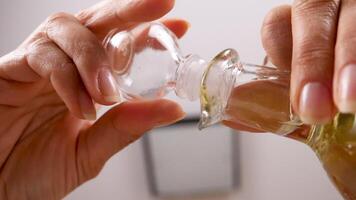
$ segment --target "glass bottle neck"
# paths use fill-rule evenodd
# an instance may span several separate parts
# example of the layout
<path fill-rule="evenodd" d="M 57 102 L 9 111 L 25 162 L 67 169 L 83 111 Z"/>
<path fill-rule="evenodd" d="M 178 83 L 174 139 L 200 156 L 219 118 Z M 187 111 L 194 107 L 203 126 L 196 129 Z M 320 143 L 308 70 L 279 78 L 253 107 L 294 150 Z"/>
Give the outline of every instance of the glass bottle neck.
<path fill-rule="evenodd" d="M 184 58 L 182 58 L 177 68 L 175 78 L 175 92 L 178 97 L 192 101 L 198 100 L 200 96 L 200 91 L 201 81 L 204 73 L 207 67 L 207 62 L 201 58 L 197 55 L 189 55 Z"/>
<path fill-rule="evenodd" d="M 294 113 L 290 101 L 290 71 L 268 66 L 255 65 L 239 61 L 234 66 L 239 70 L 236 74 L 235 82 L 228 101 L 226 111 L 226 116 L 225 120 L 239 123 L 248 127 L 265 132 L 272 132 L 277 134 L 286 136 L 298 131 L 305 132 L 300 130 L 305 128 L 299 118 Z M 303 135 L 293 135 L 301 139 L 306 137 Z"/>
<path fill-rule="evenodd" d="M 274 67 L 265 66 L 252 64 L 244 62 L 240 62 L 235 66 L 239 69 L 240 73 L 241 73 L 245 74 L 248 78 L 246 81 L 270 80 L 280 81 L 281 82 L 285 83 L 289 83 L 291 74 L 290 70 L 285 70 Z M 238 80 L 237 84 L 242 83 L 240 82 L 242 81 Z"/>

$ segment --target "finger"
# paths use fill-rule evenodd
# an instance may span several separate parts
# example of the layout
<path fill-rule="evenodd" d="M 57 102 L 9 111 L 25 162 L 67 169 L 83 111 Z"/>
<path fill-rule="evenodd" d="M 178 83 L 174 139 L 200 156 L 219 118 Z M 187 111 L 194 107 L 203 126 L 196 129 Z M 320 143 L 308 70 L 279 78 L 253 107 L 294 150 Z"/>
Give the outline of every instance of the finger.
<path fill-rule="evenodd" d="M 296 0 L 293 6 L 292 15 L 293 45 L 292 73 L 291 82 L 291 96 L 294 109 L 305 123 L 310 124 L 320 124 L 325 123 L 331 120 L 335 111 L 332 96 L 332 83 L 334 63 L 334 53 L 338 14 L 340 0 Z"/>
<path fill-rule="evenodd" d="M 355 58 L 356 52 L 356 28 L 354 20 L 356 16 L 356 1 L 343 1 L 342 3 L 339 20 L 338 29 L 336 50 L 335 61 L 334 88 L 334 99 L 338 107 L 341 112 L 350 113 L 356 113 L 356 62 Z"/>
<path fill-rule="evenodd" d="M 117 28 L 122 30 L 133 25 L 141 22 L 150 21 L 160 18 L 173 8 L 174 0 L 105 0 L 87 9 L 80 12 L 76 15 L 79 21 L 85 25 L 101 39 L 103 39 L 110 30 Z M 29 76 L 22 76 L 23 73 L 17 73 L 16 75 L 12 69 L 19 65 L 19 63 L 25 63 L 21 52 L 20 55 L 10 55 L 0 58 L 0 60 L 11 57 L 11 61 L 6 60 L 7 64 L 12 67 L 5 67 L 11 69 L 10 77 L 15 76 L 17 80 L 26 78 L 31 80 L 36 78 L 36 74 L 25 73 Z M 0 77 L 5 75 L 1 73 L 8 71 L 2 67 Z M 30 68 L 22 68 L 19 70 L 27 70 Z M 2 64 L 5 62 L 0 62 Z"/>
<path fill-rule="evenodd" d="M 23 53 L 17 52 L 19 51 L 14 51 L 0 58 L 0 104 L 7 106 L 18 106 L 23 105 L 33 98 L 43 87 L 44 83 L 38 82 L 40 83 L 33 84 L 34 81 L 38 81 L 41 77 L 29 67 L 26 59 Z"/>
<path fill-rule="evenodd" d="M 185 35 L 188 30 L 190 26 L 190 25 L 186 20 L 178 19 L 165 19 L 167 20 L 162 20 L 162 23 L 173 33 L 174 33 L 177 38 L 181 38 Z"/>
<path fill-rule="evenodd" d="M 7 80 L 22 82 L 31 83 L 40 80 L 41 77 L 34 71 L 29 67 L 27 61 L 26 56 L 26 52 L 18 49 L 2 57 L 0 57 L 0 78 Z"/>
<path fill-rule="evenodd" d="M 283 69 L 291 69 L 292 53 L 293 43 L 291 17 L 291 6 L 287 5 L 283 5 L 275 8 L 268 13 L 264 20 L 261 31 L 261 36 L 263 45 L 269 59 L 274 65 Z"/>
<path fill-rule="evenodd" d="M 96 120 L 96 110 L 92 99 L 88 93 L 82 82 L 74 64 L 70 62 L 62 64 L 58 69 L 58 67 L 53 70 L 51 77 L 51 82 L 53 87 L 57 93 L 66 105 L 70 112 L 77 117 L 83 119 L 92 120 Z"/>
<path fill-rule="evenodd" d="M 92 100 L 84 86 L 81 80 L 75 65 L 72 61 L 58 46 L 48 39 L 43 38 L 27 47 L 29 53 L 27 55 L 27 61 L 30 67 L 45 80 L 50 80 L 54 89 L 71 112 L 76 116 L 80 118 L 94 120 L 96 116 L 96 112 Z"/>
<path fill-rule="evenodd" d="M 117 106 L 108 112 L 91 127 L 87 130 L 83 131 L 80 135 L 78 143 L 78 158 L 79 168 L 83 169 L 84 179 L 90 178 L 98 173 L 106 161 L 113 155 L 141 137 L 146 132 L 155 127 L 167 125 L 176 122 L 184 117 L 184 113 L 178 105 L 168 100 L 155 100 L 157 101 L 133 102 L 126 102 Z"/>
<path fill-rule="evenodd" d="M 115 28 L 123 30 L 131 26 L 140 22 L 144 22 L 156 20 L 164 15 L 172 9 L 174 4 L 174 0 L 106 0 L 88 9 L 82 11 L 76 15 L 79 20 L 93 32 L 97 35 L 99 39 L 104 39 L 107 33 L 111 30 Z"/>
<path fill-rule="evenodd" d="M 119 101 L 119 94 L 115 79 L 111 71 L 110 64 L 104 49 L 100 42 L 93 33 L 79 23 L 76 18 L 67 14 L 60 13 L 52 16 L 47 20 L 45 27 L 45 31 L 48 37 L 58 45 L 73 61 L 77 67 L 82 80 L 91 97 L 97 102 L 101 104 L 108 105 L 115 103 Z"/>
<path fill-rule="evenodd" d="M 110 30 L 115 28 L 124 29 L 138 23 L 157 19 L 164 15 L 171 10 L 174 4 L 174 0 L 106 0 L 78 13 L 77 18 L 101 39 L 103 39 Z M 22 81 L 23 78 L 26 81 L 32 81 L 37 78 L 37 74 L 33 73 L 29 68 L 21 68 L 17 70 L 12 70 L 15 68 L 21 66 L 27 66 L 22 51 L 19 55 L 11 55 L 2 57 L 0 61 L 6 57 L 12 60 L 6 60 L 7 67 L 3 67 L 0 72 L 0 77 L 9 77 L 14 80 Z M 0 62 L 2 65 L 5 62 Z"/>
<path fill-rule="evenodd" d="M 275 66 L 285 69 L 290 69 L 292 57 L 292 41 L 291 18 L 291 6 L 286 5 L 275 8 L 269 12 L 265 18 L 262 26 L 261 33 L 262 42 L 265 49 L 268 57 Z M 238 122 L 241 117 L 235 117 L 234 121 L 223 121 L 224 125 L 234 129 L 245 131 L 254 132 L 265 132 L 256 128 L 257 127 L 252 128 L 242 124 Z M 236 107 L 232 108 L 233 104 L 230 104 L 230 112 L 237 113 L 236 111 L 241 108 Z M 252 110 L 248 110 L 248 116 L 251 115 Z M 241 91 L 233 94 L 241 94 Z M 235 88 L 240 90 L 242 89 L 240 88 Z M 254 89 L 250 88 L 249 90 Z M 267 101 L 263 102 L 266 103 Z"/>

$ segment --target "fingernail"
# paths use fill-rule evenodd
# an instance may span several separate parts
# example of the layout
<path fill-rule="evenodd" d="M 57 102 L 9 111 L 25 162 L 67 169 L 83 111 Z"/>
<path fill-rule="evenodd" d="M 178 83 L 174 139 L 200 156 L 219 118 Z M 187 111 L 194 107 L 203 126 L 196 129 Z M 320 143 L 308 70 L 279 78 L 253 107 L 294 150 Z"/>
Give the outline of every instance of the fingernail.
<path fill-rule="evenodd" d="M 332 106 L 333 104 L 331 99 L 331 95 L 328 88 L 324 85 L 320 83 L 315 82 L 313 83 L 309 83 L 305 85 L 301 93 L 299 105 L 300 117 L 304 123 L 309 124 L 323 124 L 328 123 L 332 114 Z"/>
<path fill-rule="evenodd" d="M 92 121 L 96 120 L 96 110 L 94 106 L 94 104 L 92 100 L 88 94 L 85 91 L 81 90 L 80 89 L 79 96 L 79 103 L 83 117 L 88 120 Z"/>
<path fill-rule="evenodd" d="M 108 68 L 102 68 L 98 76 L 98 81 L 99 89 L 105 100 L 109 102 L 115 103 L 120 101 L 120 99 L 118 91 L 114 77 L 111 72 Z"/>
<path fill-rule="evenodd" d="M 355 113 L 356 111 L 356 65 L 348 65 L 341 71 L 339 79 L 339 87 L 338 85 L 339 93 L 338 102 L 337 102 L 340 112 L 347 113 Z"/>

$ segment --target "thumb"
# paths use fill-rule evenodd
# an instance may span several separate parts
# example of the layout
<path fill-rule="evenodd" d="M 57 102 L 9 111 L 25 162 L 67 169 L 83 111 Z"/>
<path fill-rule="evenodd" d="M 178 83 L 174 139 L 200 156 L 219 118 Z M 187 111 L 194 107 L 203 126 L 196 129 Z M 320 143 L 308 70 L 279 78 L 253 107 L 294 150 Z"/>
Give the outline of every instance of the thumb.
<path fill-rule="evenodd" d="M 183 118 L 185 114 L 177 104 L 171 101 L 160 99 L 162 100 L 133 102 L 126 102 L 115 107 L 107 113 L 93 125 L 89 128 L 80 133 L 78 141 L 77 163 L 80 182 L 83 182 L 94 177 L 98 174 L 105 163 L 110 157 L 138 139 L 146 132 L 153 128 L 171 124 Z"/>

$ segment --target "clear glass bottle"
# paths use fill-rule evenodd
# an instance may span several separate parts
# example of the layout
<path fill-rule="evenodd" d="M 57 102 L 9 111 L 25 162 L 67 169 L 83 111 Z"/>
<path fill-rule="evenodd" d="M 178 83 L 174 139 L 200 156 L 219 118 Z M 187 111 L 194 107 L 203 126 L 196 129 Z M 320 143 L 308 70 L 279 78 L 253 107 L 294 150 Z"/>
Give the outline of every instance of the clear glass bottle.
<path fill-rule="evenodd" d="M 128 100 L 137 99 L 151 99 L 163 97 L 170 91 L 174 91 L 178 97 L 193 101 L 200 100 L 201 106 L 201 119 L 198 128 L 204 128 L 221 121 L 230 126 L 241 125 L 257 130 L 278 134 L 296 139 L 308 145 L 316 152 L 329 176 L 346 200 L 356 200 L 356 123 L 354 115 L 348 114 L 338 114 L 333 121 L 326 125 L 318 125 L 312 126 L 304 125 L 293 112 L 290 102 L 289 93 L 290 71 L 279 69 L 273 66 L 262 66 L 245 63 L 240 60 L 237 52 L 230 48 L 220 53 L 208 63 L 197 55 L 183 56 L 178 45 L 177 38 L 163 25 L 159 23 L 141 24 L 126 31 L 113 30 L 104 41 L 104 45 L 110 58 L 113 69 L 117 75 L 117 81 L 124 98 Z"/>

